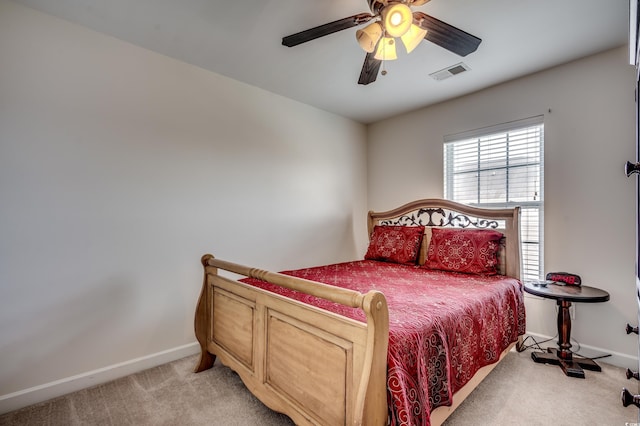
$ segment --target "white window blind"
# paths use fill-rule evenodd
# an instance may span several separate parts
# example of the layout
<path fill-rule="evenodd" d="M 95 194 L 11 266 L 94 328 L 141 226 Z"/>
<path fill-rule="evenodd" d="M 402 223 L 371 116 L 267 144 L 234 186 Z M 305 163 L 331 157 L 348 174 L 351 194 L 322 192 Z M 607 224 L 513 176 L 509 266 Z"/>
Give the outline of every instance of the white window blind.
<path fill-rule="evenodd" d="M 543 270 L 543 160 L 544 132 L 543 115 L 532 118 L 462 133 L 445 137 L 444 156 L 444 191 L 447 199 L 481 207 L 506 207 L 521 206 L 522 279 L 541 279 Z"/>

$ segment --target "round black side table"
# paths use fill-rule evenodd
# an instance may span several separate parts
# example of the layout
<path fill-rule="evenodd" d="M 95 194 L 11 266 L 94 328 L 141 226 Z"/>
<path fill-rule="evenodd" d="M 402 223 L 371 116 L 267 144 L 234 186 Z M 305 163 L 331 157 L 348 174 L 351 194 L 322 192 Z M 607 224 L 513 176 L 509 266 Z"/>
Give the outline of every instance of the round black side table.
<path fill-rule="evenodd" d="M 547 348 L 547 353 L 532 352 L 531 356 L 536 363 L 547 363 L 560 366 L 566 375 L 572 377 L 585 378 L 583 369 L 594 371 L 601 371 L 601 367 L 593 360 L 577 356 L 572 353 L 570 340 L 571 326 L 570 307 L 572 302 L 587 303 L 597 303 L 609 301 L 609 292 L 594 287 L 551 284 L 544 286 L 536 286 L 529 282 L 524 282 L 524 288 L 526 292 L 540 297 L 557 300 L 558 310 L 557 324 L 558 330 L 558 348 Z"/>

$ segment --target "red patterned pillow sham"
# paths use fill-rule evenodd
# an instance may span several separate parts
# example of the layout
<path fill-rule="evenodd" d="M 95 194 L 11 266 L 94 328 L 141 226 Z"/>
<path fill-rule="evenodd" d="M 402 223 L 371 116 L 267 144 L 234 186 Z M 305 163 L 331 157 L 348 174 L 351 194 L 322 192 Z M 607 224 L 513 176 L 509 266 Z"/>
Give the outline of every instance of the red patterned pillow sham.
<path fill-rule="evenodd" d="M 482 275 L 494 275 L 498 273 L 498 253 L 500 246 L 500 240 L 504 235 L 497 231 L 481 229 L 469 229 L 451 228 L 445 229 L 433 228 L 431 241 L 429 245 L 425 267 L 432 269 Z"/>
<path fill-rule="evenodd" d="M 364 259 L 386 261 L 395 263 L 408 264 L 415 264 L 418 256 L 420 246 L 424 233 L 424 226 L 386 226 L 376 225 L 371 235 L 368 249 Z"/>

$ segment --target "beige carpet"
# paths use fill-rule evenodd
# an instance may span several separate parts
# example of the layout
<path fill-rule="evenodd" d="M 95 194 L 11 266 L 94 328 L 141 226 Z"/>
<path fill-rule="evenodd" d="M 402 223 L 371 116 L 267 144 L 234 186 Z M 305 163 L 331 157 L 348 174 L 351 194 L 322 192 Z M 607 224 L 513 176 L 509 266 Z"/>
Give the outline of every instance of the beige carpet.
<path fill-rule="evenodd" d="M 291 421 L 285 416 L 273 412 L 263 405 L 248 392 L 236 374 L 217 362 L 214 368 L 198 374 L 190 372 L 196 361 L 195 355 L 153 369 L 0 416 L 0 425 L 253 425 L 292 425 Z M 620 426 L 638 421 L 638 410 L 634 407 L 623 408 L 620 401 L 620 389 L 625 386 L 635 390 L 637 382 L 627 381 L 623 369 L 602 363 L 603 373 L 588 372 L 585 380 L 566 377 L 558 367 L 534 364 L 529 351 L 522 353 L 510 352 L 505 359 L 446 422 L 446 426 L 477 425 L 593 425 Z"/>
<path fill-rule="evenodd" d="M 585 371 L 586 379 L 566 377 L 558 366 L 533 363 L 530 350 L 521 353 L 512 351 L 449 418 L 445 424 L 449 426 L 464 425 L 536 425 L 625 426 L 626 422 L 633 423 L 638 422 L 638 409 L 634 407 L 622 407 L 620 393 L 623 387 L 637 392 L 639 382 L 626 380 L 625 370 L 599 361 L 602 372 Z"/>

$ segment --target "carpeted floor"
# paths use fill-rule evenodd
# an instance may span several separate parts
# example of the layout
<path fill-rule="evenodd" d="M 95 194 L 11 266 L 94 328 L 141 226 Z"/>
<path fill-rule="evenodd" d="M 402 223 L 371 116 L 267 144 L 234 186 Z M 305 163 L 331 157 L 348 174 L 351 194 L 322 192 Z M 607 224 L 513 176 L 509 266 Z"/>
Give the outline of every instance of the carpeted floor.
<path fill-rule="evenodd" d="M 213 369 L 197 374 L 191 372 L 197 357 L 192 356 L 92 388 L 84 390 L 0 416 L 0 425 L 242 425 L 293 425 L 289 418 L 268 409 L 248 392 L 236 374 L 217 362 Z M 446 422 L 446 426 L 469 425 L 477 426 L 490 425 L 595 425 L 612 426 L 638 422 L 638 410 L 634 407 L 621 407 L 620 392 L 624 386 L 634 390 L 638 382 L 627 381 L 623 369 L 601 363 L 603 372 L 587 372 L 587 379 L 567 378 L 558 367 L 536 364 L 530 359 L 530 350 L 522 353 L 510 352 L 505 359 L 452 415 Z"/>
<path fill-rule="evenodd" d="M 444 424 L 448 426 L 465 425 L 495 425 L 558 426 L 562 425 L 571 426 L 615 426 L 638 422 L 638 409 L 634 407 L 622 407 L 620 393 L 623 387 L 637 392 L 638 382 L 627 381 L 624 369 L 600 362 L 603 372 L 585 371 L 586 379 L 566 377 L 558 366 L 533 363 L 529 350 L 522 353 L 511 352 L 448 419 Z"/>

